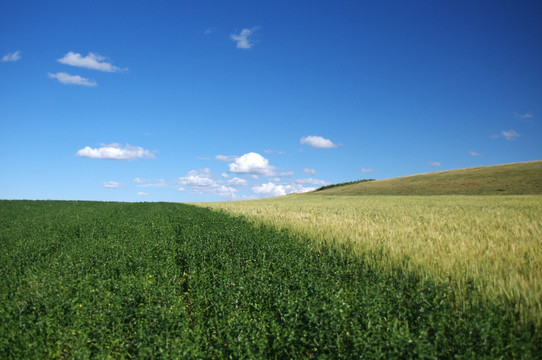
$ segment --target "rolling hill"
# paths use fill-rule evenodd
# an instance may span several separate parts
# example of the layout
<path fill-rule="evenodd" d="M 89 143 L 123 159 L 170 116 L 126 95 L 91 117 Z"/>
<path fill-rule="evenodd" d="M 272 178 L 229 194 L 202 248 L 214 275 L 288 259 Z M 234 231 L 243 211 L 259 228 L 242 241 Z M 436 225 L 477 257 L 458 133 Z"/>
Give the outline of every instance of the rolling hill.
<path fill-rule="evenodd" d="M 445 171 L 421 174 L 375 181 L 363 181 L 333 186 L 307 193 L 315 195 L 535 195 L 542 194 L 542 160 L 535 161 Z"/>

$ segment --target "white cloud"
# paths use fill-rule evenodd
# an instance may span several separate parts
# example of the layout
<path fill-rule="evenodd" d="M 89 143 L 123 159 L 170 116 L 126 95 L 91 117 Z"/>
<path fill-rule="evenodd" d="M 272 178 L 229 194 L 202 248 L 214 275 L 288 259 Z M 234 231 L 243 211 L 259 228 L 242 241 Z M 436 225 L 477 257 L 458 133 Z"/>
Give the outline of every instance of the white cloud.
<path fill-rule="evenodd" d="M 154 180 L 146 179 L 137 177 L 133 179 L 135 183 L 136 181 L 138 187 L 165 187 L 169 185 L 164 179 L 160 179 Z"/>
<path fill-rule="evenodd" d="M 151 195 L 149 193 L 141 192 L 137 192 L 137 195 L 140 196 L 147 196 Z"/>
<path fill-rule="evenodd" d="M 287 185 L 277 184 L 270 182 L 252 187 L 252 190 L 254 193 L 268 196 L 280 196 L 289 194 L 294 193 L 298 193 L 310 191 L 317 189 L 313 187 L 304 187 L 300 184 L 293 184 Z"/>
<path fill-rule="evenodd" d="M 108 181 L 110 182 L 104 182 L 103 185 L 104 187 L 109 188 L 118 188 L 123 187 L 123 184 L 118 182 L 112 181 Z"/>
<path fill-rule="evenodd" d="M 314 136 L 310 135 L 312 136 L 305 136 L 301 138 L 300 143 L 301 144 L 305 144 L 309 145 L 314 148 L 334 148 L 339 146 L 338 144 L 334 144 L 331 140 L 323 138 L 324 137 L 318 136 Z"/>
<path fill-rule="evenodd" d="M 105 62 L 106 58 L 94 53 L 90 53 L 84 57 L 80 54 L 69 51 L 63 58 L 58 59 L 58 62 L 68 65 L 102 71 L 107 72 L 116 72 L 124 70 L 112 65 L 111 63 Z"/>
<path fill-rule="evenodd" d="M 16 51 L 13 53 L 9 53 L 3 56 L 1 59 L 2 62 L 15 62 L 21 59 L 20 51 Z"/>
<path fill-rule="evenodd" d="M 178 178 L 179 183 L 182 185 L 199 188 L 202 187 L 211 187 L 216 185 L 216 183 L 211 177 L 209 168 L 204 168 L 206 169 L 192 170 L 188 172 L 187 176 Z"/>
<path fill-rule="evenodd" d="M 316 175 L 316 173 L 315 169 L 309 168 L 305 168 L 303 171 L 303 173 L 312 175 Z"/>
<path fill-rule="evenodd" d="M 248 181 L 247 180 L 236 177 L 234 177 L 234 178 L 227 181 L 226 184 L 230 186 L 236 187 L 240 187 L 248 185 Z"/>
<path fill-rule="evenodd" d="M 251 152 L 241 156 L 232 163 L 229 164 L 229 171 L 235 173 L 245 173 L 249 174 L 258 175 L 272 176 L 274 173 L 274 167 L 269 165 L 269 161 L 259 154 L 257 153 Z"/>
<path fill-rule="evenodd" d="M 471 156 L 481 156 L 481 153 L 476 152 L 471 150 L 470 152 L 469 152 Z"/>
<path fill-rule="evenodd" d="M 199 160 L 210 160 L 210 158 L 208 157 L 196 156 L 196 159 Z"/>
<path fill-rule="evenodd" d="M 493 135 L 490 137 L 496 139 L 499 138 L 504 138 L 509 141 L 514 140 L 521 136 L 514 130 L 510 130 L 506 131 L 502 131 L 499 135 Z"/>
<path fill-rule="evenodd" d="M 205 168 L 206 169 L 192 170 L 188 172 L 187 176 L 178 178 L 179 185 L 184 185 L 178 188 L 179 191 L 184 191 L 186 186 L 190 187 L 195 192 L 200 194 L 205 193 L 214 194 L 225 197 L 234 197 L 237 190 L 235 187 L 246 186 L 246 180 L 236 178 L 229 180 L 225 185 L 223 182 L 217 181 L 211 178 L 211 173 L 209 169 Z"/>
<path fill-rule="evenodd" d="M 250 38 L 257 29 L 257 27 L 255 27 L 251 29 L 243 29 L 238 35 L 236 34 L 231 34 L 230 36 L 231 40 L 237 42 L 236 47 L 240 49 L 250 49 L 254 44 L 254 43 Z"/>
<path fill-rule="evenodd" d="M 371 173 L 375 171 L 374 169 L 370 168 L 362 168 L 361 171 L 363 173 Z"/>
<path fill-rule="evenodd" d="M 67 84 L 87 86 L 97 86 L 96 82 L 87 78 L 82 77 L 78 75 L 71 75 L 63 72 L 59 72 L 55 74 L 48 73 L 48 76 L 51 78 L 57 79 L 60 83 Z"/>
<path fill-rule="evenodd" d="M 113 143 L 115 144 L 103 145 L 99 148 L 92 148 L 87 146 L 76 153 L 76 156 L 81 157 L 85 157 L 98 159 L 121 160 L 131 160 L 139 158 L 143 158 L 154 159 L 155 157 L 152 152 L 141 147 L 133 147 L 128 144 L 123 147 L 119 144 Z"/>
<path fill-rule="evenodd" d="M 428 161 L 427 164 L 431 166 L 440 167 L 443 165 L 439 162 L 433 161 Z"/>
<path fill-rule="evenodd" d="M 229 174 L 225 173 L 223 173 L 222 172 L 221 177 L 225 178 L 229 178 Z"/>
<path fill-rule="evenodd" d="M 509 131 L 502 131 L 501 134 L 506 140 L 511 141 L 509 140 L 514 140 L 520 136 L 516 131 L 512 130 L 507 130 Z"/>
<path fill-rule="evenodd" d="M 529 119 L 533 117 L 533 114 L 530 112 L 528 112 L 524 114 L 519 114 L 516 112 L 514 112 L 514 115 L 519 118 L 522 119 Z"/>
<path fill-rule="evenodd" d="M 215 155 L 215 160 L 225 162 L 232 162 L 238 159 L 239 157 L 235 155 L 217 155 L 216 157 Z"/>

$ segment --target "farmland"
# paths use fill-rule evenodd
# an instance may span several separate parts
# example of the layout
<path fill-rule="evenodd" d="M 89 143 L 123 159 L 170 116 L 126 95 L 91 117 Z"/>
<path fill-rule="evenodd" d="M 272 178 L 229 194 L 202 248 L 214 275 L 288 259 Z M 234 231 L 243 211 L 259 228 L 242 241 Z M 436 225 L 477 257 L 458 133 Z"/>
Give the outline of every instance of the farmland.
<path fill-rule="evenodd" d="M 318 249 L 330 247 L 358 255 L 369 265 L 391 275 L 409 274 L 422 281 L 426 279 L 450 285 L 458 298 L 467 301 L 489 303 L 499 303 L 506 307 L 512 307 L 522 315 L 524 321 L 542 323 L 542 254 L 539 250 L 542 246 L 542 196 L 341 196 L 298 195 L 270 199 L 240 202 L 208 203 L 204 205 L 214 209 L 220 209 L 230 214 L 242 215 L 256 224 L 262 224 L 278 229 L 288 229 L 298 236 L 312 239 L 312 246 Z"/>
<path fill-rule="evenodd" d="M 542 350 L 542 335 L 538 324 L 522 322 L 519 309 L 492 302 L 480 303 L 460 301 L 453 289 L 453 284 L 425 279 L 407 273 L 388 273 L 358 253 L 346 250 L 347 246 L 326 246 L 288 226 L 279 228 L 262 222 L 257 225 L 245 218 L 190 205 L 165 203 L 120 203 L 25 201 L 0 201 L 0 357 L 13 359 L 58 358 L 365 358 L 536 358 Z M 524 215 L 535 217 L 536 205 Z M 527 232 L 541 229 L 535 224 Z"/>

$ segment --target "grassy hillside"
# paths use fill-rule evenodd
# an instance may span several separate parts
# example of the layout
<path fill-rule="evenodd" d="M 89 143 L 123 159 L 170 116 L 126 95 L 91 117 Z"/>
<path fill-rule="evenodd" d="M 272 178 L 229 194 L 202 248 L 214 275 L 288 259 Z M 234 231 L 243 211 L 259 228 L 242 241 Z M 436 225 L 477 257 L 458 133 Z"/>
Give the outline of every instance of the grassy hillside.
<path fill-rule="evenodd" d="M 531 162 L 516 163 L 501 165 L 454 170 L 408 176 L 383 180 L 361 182 L 334 187 L 309 193 L 320 195 L 500 195 L 527 195 L 542 194 L 542 161 L 535 161 Z"/>

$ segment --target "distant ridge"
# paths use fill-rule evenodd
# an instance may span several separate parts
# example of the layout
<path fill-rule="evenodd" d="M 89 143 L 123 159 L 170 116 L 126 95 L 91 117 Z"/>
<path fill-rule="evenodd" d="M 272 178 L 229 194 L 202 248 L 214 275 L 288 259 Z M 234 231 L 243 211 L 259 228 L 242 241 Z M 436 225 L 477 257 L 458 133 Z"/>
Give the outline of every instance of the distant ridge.
<path fill-rule="evenodd" d="M 542 194 L 542 160 L 535 161 L 453 170 L 430 173 L 373 181 L 358 182 L 307 193 L 314 195 L 535 195 Z"/>

